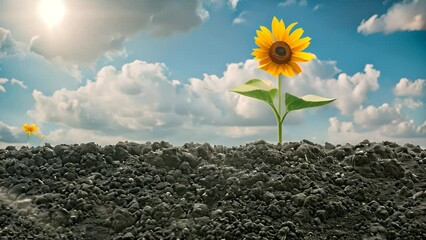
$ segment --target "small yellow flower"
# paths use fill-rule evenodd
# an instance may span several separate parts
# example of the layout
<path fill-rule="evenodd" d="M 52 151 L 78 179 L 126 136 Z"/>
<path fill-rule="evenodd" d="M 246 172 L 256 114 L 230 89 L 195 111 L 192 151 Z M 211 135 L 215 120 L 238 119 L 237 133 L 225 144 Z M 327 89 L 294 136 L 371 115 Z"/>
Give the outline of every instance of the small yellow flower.
<path fill-rule="evenodd" d="M 36 131 L 40 130 L 40 129 L 37 125 L 33 123 L 34 124 L 30 125 L 26 123 L 22 126 L 22 130 L 24 130 L 28 136 L 32 134 L 33 135 L 37 136 Z"/>
<path fill-rule="evenodd" d="M 275 76 L 282 74 L 286 76 L 293 76 L 302 72 L 302 70 L 296 62 L 306 62 L 315 58 L 313 54 L 302 51 L 310 45 L 311 38 L 309 37 L 300 38 L 304 31 L 301 27 L 290 33 L 290 32 L 297 23 L 297 22 L 291 24 L 286 28 L 283 20 L 278 21 L 278 20 L 275 16 L 272 21 L 272 32 L 264 26 L 259 27 L 261 30 L 256 30 L 257 36 L 255 39 L 255 43 L 261 48 L 253 49 L 252 55 L 255 56 L 254 60 L 259 60 L 260 68 Z"/>

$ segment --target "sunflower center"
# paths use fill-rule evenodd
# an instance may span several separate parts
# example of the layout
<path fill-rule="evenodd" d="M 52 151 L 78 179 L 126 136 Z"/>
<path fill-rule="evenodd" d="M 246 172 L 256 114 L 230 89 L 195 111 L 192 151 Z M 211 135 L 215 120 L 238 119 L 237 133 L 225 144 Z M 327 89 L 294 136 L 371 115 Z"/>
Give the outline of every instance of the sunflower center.
<path fill-rule="evenodd" d="M 277 47 L 275 50 L 276 53 L 281 56 L 284 56 L 286 52 L 284 48 L 280 46 L 281 47 Z"/>
<path fill-rule="evenodd" d="M 277 41 L 273 43 L 269 49 L 269 56 L 272 61 L 278 64 L 284 64 L 290 61 L 291 59 L 292 54 L 290 46 L 285 42 L 283 41 Z"/>

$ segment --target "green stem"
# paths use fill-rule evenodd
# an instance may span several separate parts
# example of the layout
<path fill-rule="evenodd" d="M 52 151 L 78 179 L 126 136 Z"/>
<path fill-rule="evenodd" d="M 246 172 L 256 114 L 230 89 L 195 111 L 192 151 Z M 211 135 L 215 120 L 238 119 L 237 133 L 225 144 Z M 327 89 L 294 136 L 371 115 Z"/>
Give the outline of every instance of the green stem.
<path fill-rule="evenodd" d="M 27 141 L 26 144 L 28 148 L 28 144 L 30 135 L 28 133 L 27 135 Z"/>
<path fill-rule="evenodd" d="M 282 103 L 281 99 L 282 95 L 281 97 L 282 87 L 282 74 L 279 74 L 278 77 L 278 99 L 279 97 L 278 102 L 279 100 L 278 105 L 278 109 L 279 107 L 278 111 L 280 116 L 281 116 L 282 109 L 281 104 Z"/>
<path fill-rule="evenodd" d="M 283 117 L 280 121 L 281 126 L 282 125 L 284 121 L 285 118 L 289 112 L 287 111 L 286 111 Z"/>
<path fill-rule="evenodd" d="M 279 116 L 277 120 L 278 130 L 278 142 L 281 146 L 282 142 L 282 125 L 280 120 L 281 116 L 282 108 L 281 103 L 282 105 L 282 95 L 281 97 L 282 89 L 282 74 L 279 74 L 278 77 L 278 112 Z"/>

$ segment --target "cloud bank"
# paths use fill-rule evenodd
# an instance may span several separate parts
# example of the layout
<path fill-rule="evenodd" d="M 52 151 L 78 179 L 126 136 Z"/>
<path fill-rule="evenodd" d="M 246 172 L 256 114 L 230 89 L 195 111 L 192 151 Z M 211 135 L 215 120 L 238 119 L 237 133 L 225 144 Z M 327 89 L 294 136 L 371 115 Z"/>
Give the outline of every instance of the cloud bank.
<path fill-rule="evenodd" d="M 150 63 L 138 60 L 124 65 L 119 70 L 109 65 L 100 70 L 94 80 L 76 90 L 61 89 L 48 96 L 37 90 L 32 93 L 36 105 L 27 114 L 38 122 L 48 122 L 61 124 L 65 129 L 59 130 L 61 134 L 70 134 L 69 138 L 73 139 L 83 131 L 87 131 L 87 136 L 102 136 L 106 140 L 109 135 L 113 140 L 117 136 L 125 136 L 129 139 L 170 139 L 177 141 L 184 139 L 202 139 L 206 136 L 210 139 L 237 138 L 252 138 L 268 136 L 275 136 L 276 121 L 272 111 L 265 103 L 227 91 L 253 78 L 268 80 L 276 85 L 276 79 L 258 68 L 258 61 L 249 59 L 244 62 L 228 64 L 222 76 L 204 74 L 203 79 L 191 78 L 185 83 L 168 77 L 168 69 L 164 63 Z M 285 79 L 283 89 L 296 95 L 314 94 L 327 97 L 337 97 L 338 101 L 327 108 L 335 108 L 342 113 L 350 114 L 354 109 L 358 109 L 366 100 L 368 93 L 378 88 L 377 78 L 380 74 L 371 64 L 366 65 L 364 71 L 350 76 L 340 71 L 334 61 L 323 61 L 317 59 L 303 64 L 304 73 L 292 79 Z M 303 123 L 305 111 L 294 111 L 286 118 L 286 125 L 297 125 Z M 326 111 L 325 107 L 315 111 Z M 48 136 L 51 140 L 56 138 Z M 57 132 L 55 136 L 61 135 Z"/>
<path fill-rule="evenodd" d="M 165 37 L 178 32 L 186 32 L 199 25 L 208 18 L 208 12 L 204 9 L 201 0 L 187 0 L 183 1 L 167 0 L 158 1 L 144 0 L 139 1 L 127 0 L 116 1 L 112 0 L 64 0 L 66 12 L 64 19 L 60 24 L 51 30 L 47 29 L 34 9 L 38 7 L 39 1 L 27 0 L 18 1 L 10 0 L 4 1 L 0 15 L 0 24 L 4 23 L 15 26 L 21 26 L 19 35 L 34 36 L 31 40 L 30 49 L 35 52 L 48 58 L 60 58 L 65 62 L 77 64 L 86 64 L 91 63 L 104 54 L 124 54 L 123 44 L 128 37 L 142 31 L 156 37 Z M 0 45 L 11 49 L 10 42 L 2 43 L 9 35 L 0 29 Z"/>
<path fill-rule="evenodd" d="M 383 32 L 387 34 L 399 31 L 411 31 L 426 30 L 426 1 L 422 0 L 404 0 L 403 2 L 397 3 L 390 7 L 386 14 L 379 16 L 377 13 L 366 20 L 364 18 L 357 29 L 358 32 L 367 35 L 379 32 Z"/>

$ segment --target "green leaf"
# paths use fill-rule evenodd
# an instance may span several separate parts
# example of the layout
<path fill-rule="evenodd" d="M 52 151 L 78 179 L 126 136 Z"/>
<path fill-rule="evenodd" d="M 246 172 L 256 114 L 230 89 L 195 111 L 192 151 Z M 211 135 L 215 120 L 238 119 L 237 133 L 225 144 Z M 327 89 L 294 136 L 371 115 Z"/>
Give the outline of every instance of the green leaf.
<path fill-rule="evenodd" d="M 316 107 L 324 105 L 332 102 L 336 100 L 335 98 L 331 99 L 332 98 L 326 98 L 313 95 L 306 95 L 300 98 L 295 96 L 288 93 L 286 93 L 285 98 L 286 108 L 288 112 L 295 110 L 307 108 Z"/>
<path fill-rule="evenodd" d="M 269 82 L 263 80 L 257 79 L 252 79 L 241 85 L 229 90 L 229 91 L 238 93 L 245 96 L 261 100 L 269 104 L 269 105 L 273 105 L 273 99 L 274 99 L 276 95 L 278 90 Z"/>

